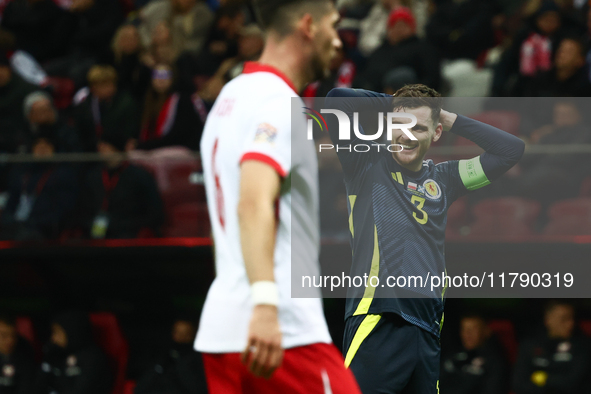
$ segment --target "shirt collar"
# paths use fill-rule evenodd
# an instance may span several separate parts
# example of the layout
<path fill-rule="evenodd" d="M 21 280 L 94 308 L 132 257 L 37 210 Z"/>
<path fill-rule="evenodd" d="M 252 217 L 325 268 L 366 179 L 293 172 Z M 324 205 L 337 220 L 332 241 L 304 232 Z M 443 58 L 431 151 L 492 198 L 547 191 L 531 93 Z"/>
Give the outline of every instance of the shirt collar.
<path fill-rule="evenodd" d="M 245 62 L 243 70 L 243 74 L 248 74 L 258 72 L 266 72 L 274 74 L 279 77 L 297 94 L 298 94 L 297 90 L 295 86 L 291 80 L 283 73 L 275 68 L 269 65 L 256 62 L 248 61 L 250 62 Z"/>

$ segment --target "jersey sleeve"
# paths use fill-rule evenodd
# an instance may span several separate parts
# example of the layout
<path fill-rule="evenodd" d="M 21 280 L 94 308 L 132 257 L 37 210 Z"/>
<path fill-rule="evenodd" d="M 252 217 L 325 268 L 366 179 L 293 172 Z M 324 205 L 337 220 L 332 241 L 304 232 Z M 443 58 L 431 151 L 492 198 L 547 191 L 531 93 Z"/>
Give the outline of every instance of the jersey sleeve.
<path fill-rule="evenodd" d="M 290 171 L 291 165 L 291 121 L 290 102 L 283 99 L 269 102 L 261 107 L 248 122 L 245 141 L 240 160 L 241 165 L 244 161 L 254 160 L 262 162 L 270 166 L 283 178 L 287 177 Z"/>
<path fill-rule="evenodd" d="M 475 190 L 487 185 L 492 181 L 498 178 L 516 164 L 521 158 L 524 152 L 525 146 L 524 142 L 518 138 L 493 126 L 459 115 L 452 128 L 451 132 L 466 138 L 474 142 L 486 151 L 481 155 L 468 160 L 460 160 L 459 165 L 459 169 L 461 177 L 466 187 L 470 190 Z"/>

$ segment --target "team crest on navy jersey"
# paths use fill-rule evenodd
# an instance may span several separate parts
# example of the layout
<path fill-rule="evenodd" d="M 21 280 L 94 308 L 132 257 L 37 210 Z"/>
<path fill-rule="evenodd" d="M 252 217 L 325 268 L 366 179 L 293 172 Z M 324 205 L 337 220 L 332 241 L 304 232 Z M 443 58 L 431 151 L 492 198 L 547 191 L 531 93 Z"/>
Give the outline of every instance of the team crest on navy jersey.
<path fill-rule="evenodd" d="M 427 179 L 423 184 L 423 186 L 425 190 L 425 195 L 429 198 L 435 200 L 440 198 L 442 194 L 441 188 L 436 181 L 435 181 L 431 179 Z"/>

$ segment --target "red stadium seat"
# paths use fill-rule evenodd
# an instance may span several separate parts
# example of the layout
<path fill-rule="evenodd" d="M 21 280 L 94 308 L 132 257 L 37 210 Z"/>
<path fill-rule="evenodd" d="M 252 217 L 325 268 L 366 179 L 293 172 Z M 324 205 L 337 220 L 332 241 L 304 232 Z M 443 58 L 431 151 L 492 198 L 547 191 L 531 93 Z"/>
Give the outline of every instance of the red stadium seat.
<path fill-rule="evenodd" d="M 129 349 L 128 344 L 119 325 L 117 318 L 112 313 L 104 312 L 90 313 L 90 320 L 93 327 L 95 341 L 104 351 L 111 361 L 115 371 L 115 377 L 112 394 L 124 394 L 125 378 L 127 365 L 129 354 Z"/>
<path fill-rule="evenodd" d="M 471 118 L 498 128 L 518 137 L 520 128 L 521 118 L 519 112 L 509 111 L 486 111 L 469 117 Z M 455 139 L 454 146 L 471 146 L 476 145 L 471 141 L 462 137 Z"/>
<path fill-rule="evenodd" d="M 124 386 L 123 394 L 134 394 L 135 388 L 137 384 L 137 382 L 133 380 L 126 380 Z"/>
<path fill-rule="evenodd" d="M 126 17 L 129 13 L 130 13 L 135 10 L 135 5 L 133 0 L 119 0 L 120 5 L 123 12 Z"/>
<path fill-rule="evenodd" d="M 172 208 L 177 205 L 189 203 L 205 202 L 205 191 L 202 178 L 202 170 L 200 161 L 195 158 L 189 149 L 181 147 L 169 147 L 154 150 L 149 152 L 134 152 L 131 156 L 131 161 L 145 168 L 152 173 L 156 181 L 167 210 L 170 216 Z"/>
<path fill-rule="evenodd" d="M 532 226 L 540 211 L 540 203 L 536 201 L 517 197 L 508 197 L 506 198 L 492 199 L 484 200 L 477 204 L 473 208 L 473 214 L 476 219 L 470 228 L 469 237 L 475 237 L 480 238 L 484 237 L 499 238 L 499 237 L 509 239 L 521 236 L 529 236 L 533 234 Z"/>
<path fill-rule="evenodd" d="M 591 176 L 587 176 L 582 182 L 579 194 L 579 197 L 591 197 Z"/>
<path fill-rule="evenodd" d="M 504 320 L 493 320 L 488 323 L 488 326 L 491 331 L 498 339 L 500 343 L 503 347 L 506 355 L 511 363 L 512 365 L 515 361 L 517 356 L 518 345 L 515 334 L 514 327 L 511 321 L 502 319 Z"/>
<path fill-rule="evenodd" d="M 47 85 L 52 87 L 53 91 L 52 95 L 54 100 L 54 104 L 57 109 L 61 110 L 65 109 L 71 104 L 75 89 L 75 83 L 70 79 L 61 77 L 57 77 L 49 76 Z"/>
<path fill-rule="evenodd" d="M 558 202 L 551 206 L 548 212 L 550 220 L 544 230 L 544 234 L 551 235 L 591 235 L 591 198 L 578 198 L 576 199 L 571 199 Z"/>
<path fill-rule="evenodd" d="M 209 237 L 211 230 L 207 205 L 203 203 L 189 203 L 187 204 L 178 205 L 172 208 L 168 228 L 165 229 L 165 236 L 170 237 Z"/>

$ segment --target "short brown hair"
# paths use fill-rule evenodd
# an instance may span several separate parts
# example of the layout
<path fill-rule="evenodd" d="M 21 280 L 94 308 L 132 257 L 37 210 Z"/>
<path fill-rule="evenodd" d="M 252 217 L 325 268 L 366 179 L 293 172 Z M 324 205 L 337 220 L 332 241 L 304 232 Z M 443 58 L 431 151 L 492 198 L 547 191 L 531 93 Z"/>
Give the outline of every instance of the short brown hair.
<path fill-rule="evenodd" d="M 432 112 L 431 116 L 434 123 L 438 123 L 442 106 L 442 99 L 441 94 L 425 85 L 421 84 L 411 84 L 401 88 L 393 95 L 394 97 L 393 103 L 395 108 L 408 108 L 412 109 L 425 106 L 430 108 Z"/>
<path fill-rule="evenodd" d="M 89 84 L 94 84 L 99 83 L 110 82 L 117 83 L 117 73 L 114 67 L 107 65 L 95 65 L 88 71 L 87 78 Z"/>

